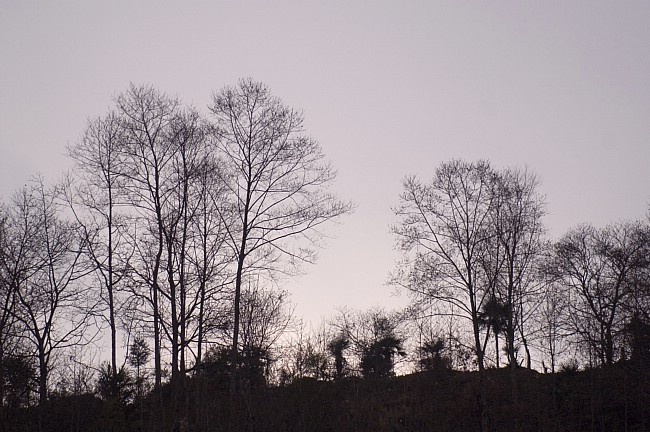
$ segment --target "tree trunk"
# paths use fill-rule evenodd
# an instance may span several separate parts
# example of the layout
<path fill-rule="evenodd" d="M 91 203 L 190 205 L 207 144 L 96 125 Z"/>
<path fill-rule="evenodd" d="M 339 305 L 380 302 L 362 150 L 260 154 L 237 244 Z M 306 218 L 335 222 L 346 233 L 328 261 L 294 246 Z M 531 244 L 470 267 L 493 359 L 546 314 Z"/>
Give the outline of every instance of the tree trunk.
<path fill-rule="evenodd" d="M 248 220 L 250 208 L 252 190 L 251 177 L 251 168 L 249 165 L 248 170 L 245 205 L 243 209 L 242 232 L 241 241 L 238 256 L 238 263 L 236 277 L 234 305 L 233 340 L 232 343 L 230 373 L 230 391 L 231 403 L 235 401 L 237 390 L 237 376 L 238 350 L 240 318 L 240 311 L 241 289 L 243 270 L 246 253 L 247 240 L 249 235 L 248 228 Z"/>
<path fill-rule="evenodd" d="M 233 335 L 231 351 L 230 380 L 230 393 L 231 399 L 235 397 L 237 390 L 237 366 L 239 354 L 238 353 L 238 346 L 239 340 L 238 335 L 239 331 L 240 311 L 241 289 L 242 275 L 244 259 L 244 251 L 245 243 L 242 243 L 242 247 L 240 251 L 240 255 L 238 261 L 238 267 L 236 276 L 235 295 L 234 302 Z"/>
<path fill-rule="evenodd" d="M 172 332 L 171 345 L 172 350 L 171 377 L 172 382 L 174 382 L 178 379 L 179 365 L 179 329 L 176 291 L 176 283 L 174 279 L 173 264 L 173 239 L 170 234 L 167 238 L 167 276 L 169 287 L 169 291 L 171 311 L 171 328 Z"/>
<path fill-rule="evenodd" d="M 155 203 L 158 234 L 158 249 L 156 254 L 153 272 L 153 299 L 154 339 L 154 347 L 155 387 L 160 389 L 162 377 L 161 342 L 160 327 L 160 320 L 161 322 L 160 312 L 159 297 L 160 287 L 158 282 L 160 267 L 164 245 L 163 244 L 163 232 L 162 209 L 160 203 L 159 188 L 159 174 L 156 170 L 155 176 L 154 203 Z"/>
<path fill-rule="evenodd" d="M 495 331 L 495 341 L 496 359 L 496 365 L 497 369 L 500 368 L 499 355 L 499 345 L 498 340 L 499 338 L 497 333 Z"/>
<path fill-rule="evenodd" d="M 487 390 L 485 382 L 485 377 L 484 354 L 483 347 L 480 340 L 480 330 L 478 312 L 476 302 L 476 294 L 472 282 L 471 274 L 470 274 L 468 286 L 468 292 L 470 300 L 472 323 L 474 337 L 475 349 L 479 370 L 479 389 L 478 402 L 481 421 L 481 432 L 490 432 L 490 421 L 488 409 L 488 405 Z"/>
<path fill-rule="evenodd" d="M 200 271 L 200 297 L 198 323 L 196 366 L 201 365 L 202 359 L 202 348 L 204 328 L 204 319 L 205 309 L 207 276 L 208 254 L 207 252 L 208 244 L 207 212 L 208 213 L 206 202 L 207 198 L 205 195 L 205 190 L 202 195 L 202 205 L 203 231 L 201 234 L 202 258 L 202 267 Z"/>
<path fill-rule="evenodd" d="M 159 289 L 157 281 L 157 275 L 154 273 L 154 282 L 152 287 L 153 291 L 153 315 L 154 337 L 154 384 L 155 388 L 160 388 L 161 384 L 162 371 L 161 362 L 160 326 L 159 308 L 158 301 L 158 295 Z"/>
<path fill-rule="evenodd" d="M 39 381 L 38 379 L 39 387 L 39 405 L 43 406 L 47 401 L 48 394 L 47 393 L 47 385 L 48 373 L 47 364 L 44 351 L 41 349 L 39 349 L 39 356 L 38 354 L 39 362 Z"/>
<path fill-rule="evenodd" d="M 113 245 L 112 230 L 113 224 L 112 205 L 112 190 L 109 184 L 109 188 L 108 229 L 108 285 L 107 289 L 109 298 L 109 323 L 111 334 L 111 367 L 113 376 L 117 377 L 117 365 L 116 354 L 117 350 L 115 314 L 113 282 Z"/>
<path fill-rule="evenodd" d="M 197 347 L 196 362 L 196 366 L 200 365 L 202 361 L 202 347 L 203 341 L 204 323 L 205 291 L 205 274 L 203 271 L 202 278 L 200 285 L 200 296 L 199 311 L 198 322 Z"/>
<path fill-rule="evenodd" d="M 241 289 L 242 275 L 244 260 L 245 240 L 243 240 L 238 261 L 238 266 L 236 278 L 234 305 L 233 337 L 231 351 L 230 378 L 230 401 L 229 424 L 229 431 L 234 432 L 239 430 L 239 408 L 238 385 L 238 363 L 239 353 L 238 353 L 240 309 Z"/>

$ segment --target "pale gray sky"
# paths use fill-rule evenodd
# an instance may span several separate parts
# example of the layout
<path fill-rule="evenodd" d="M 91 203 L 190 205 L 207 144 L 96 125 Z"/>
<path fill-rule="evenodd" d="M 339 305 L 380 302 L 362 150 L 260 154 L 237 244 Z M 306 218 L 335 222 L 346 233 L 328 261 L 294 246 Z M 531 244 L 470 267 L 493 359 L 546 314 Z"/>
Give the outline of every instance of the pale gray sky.
<path fill-rule="evenodd" d="M 650 201 L 650 2 L 644 1 L 356 1 L 47 1 L 0 0 L 0 194 L 5 200 L 37 171 L 54 181 L 69 164 L 63 155 L 66 145 L 80 138 L 86 119 L 105 113 L 115 95 L 127 89 L 129 82 L 151 84 L 204 110 L 212 92 L 247 75 L 265 83 L 290 106 L 303 109 L 309 134 L 318 139 L 340 174 L 335 190 L 344 198 L 356 201 L 358 210 L 331 231 L 336 236 L 306 276 L 288 283 L 299 314 L 315 322 L 344 304 L 354 308 L 398 304 L 384 283 L 397 257 L 388 226 L 395 221 L 390 207 L 397 204 L 403 177 L 416 173 L 426 180 L 440 162 L 458 157 L 470 160 L 488 158 L 498 167 L 527 165 L 540 175 L 549 210 L 546 222 L 554 238 L 581 221 L 602 225 L 615 220 L 644 217 Z"/>

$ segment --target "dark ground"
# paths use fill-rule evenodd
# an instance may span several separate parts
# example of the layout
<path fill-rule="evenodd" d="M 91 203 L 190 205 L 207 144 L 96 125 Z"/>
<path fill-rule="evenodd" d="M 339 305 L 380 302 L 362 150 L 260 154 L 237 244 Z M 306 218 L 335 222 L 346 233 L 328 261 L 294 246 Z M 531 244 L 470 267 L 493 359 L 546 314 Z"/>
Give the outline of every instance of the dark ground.
<path fill-rule="evenodd" d="M 245 431 L 392 431 L 479 431 L 479 373 L 442 370 L 381 379 L 346 378 L 337 382 L 300 379 L 281 387 L 259 386 L 245 390 L 237 405 L 239 429 Z M 525 369 L 493 369 L 485 372 L 489 416 L 493 431 L 630 431 L 650 431 L 650 370 L 626 364 L 619 364 L 608 368 L 547 374 L 541 374 Z M 94 431 L 227 431 L 230 409 L 227 380 L 206 376 L 189 379 L 185 384 L 185 390 L 172 391 L 168 385 L 161 393 L 149 395 L 142 403 L 137 400 L 124 404 L 111 400 L 102 400 L 92 395 L 53 397 L 44 408 L 34 407 L 2 412 L 2 431 Z"/>

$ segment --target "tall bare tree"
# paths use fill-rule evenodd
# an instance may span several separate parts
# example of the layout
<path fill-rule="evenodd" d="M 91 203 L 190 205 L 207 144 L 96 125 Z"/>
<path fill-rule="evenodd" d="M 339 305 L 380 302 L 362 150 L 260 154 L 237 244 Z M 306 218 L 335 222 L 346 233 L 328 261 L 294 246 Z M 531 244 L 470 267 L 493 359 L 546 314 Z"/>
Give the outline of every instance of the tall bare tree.
<path fill-rule="evenodd" d="M 234 257 L 229 248 L 224 248 L 224 228 L 231 224 L 230 209 L 224 204 L 223 165 L 207 138 L 208 129 L 202 116 L 193 108 L 183 106 L 179 100 L 168 96 L 151 87 L 133 85 L 116 99 L 116 112 L 119 117 L 121 143 L 119 157 L 121 163 L 120 180 L 131 218 L 130 233 L 134 256 L 129 267 L 131 272 L 129 308 L 133 315 L 141 314 L 140 323 L 153 330 L 154 377 L 156 386 L 161 385 L 163 352 L 168 349 L 171 357 L 171 379 L 175 382 L 185 374 L 192 355 L 195 364 L 200 362 L 207 332 L 223 325 L 223 307 L 217 303 L 223 300 L 225 288 L 230 281 L 227 270 Z"/>
<path fill-rule="evenodd" d="M 168 330 L 172 353 L 172 378 L 176 378 L 178 373 L 184 376 L 186 368 L 186 351 L 189 345 L 188 334 L 188 323 L 199 300 L 199 290 L 192 289 L 198 285 L 193 283 L 196 275 L 191 274 L 190 246 L 192 245 L 194 233 L 192 229 L 195 225 L 192 221 L 197 217 L 203 199 L 199 194 L 204 191 L 199 181 L 207 175 L 216 175 L 211 172 L 203 175 L 202 170 L 209 170 L 215 166 L 206 163 L 205 130 L 197 111 L 190 109 L 185 109 L 178 112 L 170 123 L 168 133 L 170 146 L 173 152 L 170 169 L 164 180 L 172 186 L 168 204 L 165 208 L 165 220 L 163 231 L 166 258 L 164 268 L 166 272 L 168 293 L 166 296 L 170 306 L 169 323 L 164 326 Z"/>
<path fill-rule="evenodd" d="M 124 141 L 122 119 L 114 112 L 110 112 L 105 116 L 89 121 L 81 140 L 68 148 L 68 154 L 75 162 L 75 176 L 69 178 L 66 186 L 65 197 L 76 220 L 85 242 L 85 252 L 94 264 L 99 287 L 98 292 L 100 298 L 105 302 L 107 314 L 106 320 L 110 329 L 112 377 L 116 377 L 118 373 L 117 352 L 117 288 L 126 275 L 130 250 L 125 250 L 126 214 L 119 214 L 119 206 L 125 203 L 122 189 L 124 182 L 120 169 L 122 162 Z"/>
<path fill-rule="evenodd" d="M 315 255 L 314 246 L 318 246 L 323 236 L 320 229 L 323 224 L 351 211 L 352 204 L 339 201 L 327 188 L 335 178 L 335 173 L 331 166 L 324 162 L 324 155 L 318 143 L 304 134 L 302 114 L 285 106 L 279 98 L 273 96 L 267 86 L 251 79 L 242 79 L 236 87 L 227 87 L 214 94 L 211 109 L 214 121 L 214 135 L 226 168 L 223 181 L 227 188 L 230 207 L 237 215 L 236 223 L 226 226 L 229 241 L 236 258 L 231 370 L 231 390 L 234 395 L 237 383 L 236 373 L 239 342 L 242 287 L 246 271 L 263 270 L 269 273 L 290 272 L 294 266 L 302 262 L 313 262 Z"/>
<path fill-rule="evenodd" d="M 525 325 L 532 311 L 536 308 L 542 284 L 539 279 L 538 265 L 545 249 L 544 228 L 541 220 L 545 213 L 544 197 L 538 192 L 539 181 L 536 175 L 528 170 L 510 168 L 505 170 L 495 173 L 492 189 L 493 201 L 489 223 L 487 228 L 490 239 L 486 244 L 487 248 L 481 258 L 485 264 L 487 278 L 491 283 L 493 305 L 502 305 L 503 319 L 502 331 L 505 337 L 505 349 L 509 364 L 514 367 L 518 364 L 517 353 L 517 335 L 527 352 L 527 366 L 531 368 L 531 357 L 526 336 Z"/>
<path fill-rule="evenodd" d="M 192 220 L 192 234 L 188 254 L 188 259 L 195 277 L 196 288 L 193 301 L 188 312 L 193 312 L 195 318 L 189 321 L 194 324 L 188 335 L 188 341 L 193 341 L 195 346 L 195 365 L 200 365 L 204 351 L 204 346 L 210 336 L 215 336 L 230 323 L 230 287 L 233 281 L 232 263 L 234 255 L 228 246 L 224 228 L 230 224 L 230 219 L 227 215 L 228 210 L 223 208 L 225 188 L 216 173 L 221 169 L 216 157 L 208 153 L 205 163 L 213 166 L 201 169 L 200 176 L 196 182 L 198 189 L 198 200 L 195 216 Z"/>
<path fill-rule="evenodd" d="M 182 186 L 171 182 L 169 173 L 172 169 L 176 149 L 172 142 L 170 128 L 181 108 L 180 102 L 161 93 L 152 87 L 131 85 L 128 91 L 120 95 L 116 100 L 117 110 L 122 122 L 124 143 L 123 160 L 124 187 L 130 204 L 138 215 L 136 257 L 139 262 L 133 266 L 147 292 L 141 297 L 151 309 L 154 344 L 154 380 L 157 387 L 161 385 L 162 371 L 162 343 L 163 319 L 168 315 L 163 308 L 163 296 L 170 297 L 170 293 L 164 289 L 164 281 L 166 242 L 171 227 L 167 216 L 177 213 L 176 209 L 170 208 L 170 203 L 177 188 Z M 172 369 L 177 370 L 177 362 Z"/>

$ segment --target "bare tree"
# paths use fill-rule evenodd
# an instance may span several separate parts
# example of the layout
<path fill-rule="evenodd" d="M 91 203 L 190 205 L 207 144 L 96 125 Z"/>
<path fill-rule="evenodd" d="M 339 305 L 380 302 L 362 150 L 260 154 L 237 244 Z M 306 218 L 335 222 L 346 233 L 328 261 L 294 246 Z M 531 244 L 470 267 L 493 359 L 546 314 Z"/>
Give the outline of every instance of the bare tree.
<path fill-rule="evenodd" d="M 469 163 L 458 160 L 442 164 L 437 170 L 431 184 L 423 184 L 414 177 L 407 178 L 404 183 L 404 191 L 401 196 L 401 203 L 394 211 L 401 221 L 391 229 L 399 241 L 397 246 L 405 253 L 405 261 L 392 278 L 393 283 L 407 290 L 418 301 L 435 302 L 442 308 L 441 314 L 454 313 L 467 320 L 472 327 L 474 343 L 473 349 L 480 370 L 484 369 L 485 341 L 482 336 L 479 315 L 482 305 L 490 294 L 482 265 L 480 253 L 485 251 L 493 235 L 486 228 L 493 205 L 492 187 L 494 172 L 487 162 Z"/>
<path fill-rule="evenodd" d="M 638 275 L 646 269 L 649 261 L 647 244 L 649 236 L 644 225 L 638 222 L 621 222 L 599 230 L 589 225 L 582 225 L 572 230 L 556 243 L 554 260 L 550 271 L 560 283 L 569 288 L 571 297 L 571 311 L 570 316 L 572 328 L 585 346 L 594 352 L 599 362 L 604 365 L 612 364 L 618 357 L 623 341 L 622 334 L 625 324 L 632 316 L 630 309 L 635 310 L 634 304 L 637 300 Z"/>
<path fill-rule="evenodd" d="M 31 249 L 25 258 L 20 277 L 14 278 L 16 293 L 15 319 L 20 323 L 25 340 L 31 347 L 38 362 L 39 392 L 40 403 L 45 403 L 48 393 L 48 375 L 52 367 L 53 354 L 59 350 L 82 343 L 87 329 L 91 323 L 88 317 L 93 314 L 95 302 L 81 288 L 80 279 L 89 273 L 90 268 L 82 259 L 83 240 L 78 237 L 73 225 L 61 218 L 54 193 L 46 189 L 41 178 L 37 178 L 34 183 L 18 192 L 14 198 L 11 219 L 12 236 Z"/>
<path fill-rule="evenodd" d="M 124 179 L 120 171 L 125 141 L 120 117 L 113 111 L 104 116 L 88 122 L 85 132 L 80 141 L 68 149 L 68 154 L 75 162 L 75 177 L 68 179 L 65 198 L 76 220 L 85 243 L 85 252 L 94 264 L 97 280 L 99 284 L 98 295 L 105 303 L 108 316 L 104 318 L 110 327 L 112 377 L 118 375 L 117 353 L 117 287 L 126 275 L 130 251 L 125 249 L 126 215 L 118 213 L 118 206 L 125 204 L 122 189 Z"/>
<path fill-rule="evenodd" d="M 548 366 L 544 365 L 545 370 L 549 365 L 551 373 L 555 373 L 562 352 L 570 338 L 571 328 L 566 325 L 570 322 L 568 314 L 570 306 L 568 292 L 565 286 L 555 283 L 549 283 L 546 287 L 543 296 L 543 301 L 537 313 L 537 320 L 542 341 L 541 351 L 547 354 L 549 362 Z"/>
<path fill-rule="evenodd" d="M 124 187 L 128 197 L 128 202 L 134 209 L 138 217 L 138 225 L 133 226 L 137 231 L 136 258 L 139 262 L 133 265 L 134 272 L 138 275 L 140 283 L 131 284 L 135 287 L 142 285 L 147 291 L 140 297 L 151 309 L 154 344 L 154 380 L 156 387 L 160 386 L 162 377 L 161 342 L 162 321 L 164 317 L 162 305 L 165 240 L 168 205 L 175 190 L 179 185 L 171 183 L 166 175 L 171 168 L 175 154 L 175 149 L 170 140 L 169 128 L 180 108 L 180 102 L 161 93 L 151 87 L 131 85 L 128 91 L 122 94 L 116 99 L 117 111 L 122 120 L 124 145 L 122 171 L 125 178 Z M 141 237 L 147 235 L 146 240 Z"/>
<path fill-rule="evenodd" d="M 173 381 L 186 373 L 186 355 L 194 338 L 192 326 L 199 309 L 204 311 L 206 286 L 206 277 L 210 269 L 197 267 L 197 251 L 191 248 L 202 245 L 208 247 L 208 235 L 203 227 L 203 243 L 197 241 L 197 219 L 202 211 L 205 219 L 208 188 L 207 177 L 218 175 L 212 170 L 217 166 L 209 159 L 206 144 L 204 123 L 197 111 L 191 108 L 183 108 L 178 100 L 164 95 L 152 88 L 132 86 L 128 92 L 117 98 L 118 111 L 122 119 L 124 146 L 122 158 L 124 164 L 123 175 L 129 201 L 138 215 L 136 254 L 137 262 L 132 267 L 140 282 L 133 285 L 138 291 L 138 285 L 145 289 L 134 297 L 141 300 L 134 305 L 149 304 L 153 319 L 155 379 L 156 386 L 160 386 L 162 369 L 161 362 L 163 337 L 168 344 L 171 351 L 171 369 Z M 212 258 L 206 255 L 202 264 L 207 265 Z"/>
<path fill-rule="evenodd" d="M 323 224 L 352 210 L 352 204 L 339 201 L 326 190 L 335 178 L 335 172 L 324 160 L 324 156 L 317 142 L 304 134 L 301 114 L 287 107 L 262 84 L 251 79 L 242 79 L 236 87 L 227 87 L 214 94 L 211 109 L 214 120 L 214 134 L 226 167 L 222 180 L 227 188 L 230 207 L 237 215 L 236 223 L 226 226 L 229 242 L 236 258 L 231 370 L 231 391 L 234 395 L 236 387 L 236 369 L 239 343 L 242 288 L 246 268 L 250 272 L 257 270 L 272 274 L 289 272 L 300 262 L 313 262 L 315 258 L 314 246 L 318 246 L 323 236 L 320 229 Z"/>
<path fill-rule="evenodd" d="M 486 270 L 486 276 L 490 286 L 492 312 L 500 312 L 503 318 L 500 324 L 498 316 L 490 316 L 495 339 L 499 339 L 496 330 L 505 335 L 505 349 L 510 366 L 517 366 L 517 337 L 518 335 L 527 353 L 527 366 L 531 368 L 531 357 L 526 337 L 525 324 L 531 313 L 536 308 L 542 284 L 538 277 L 538 264 L 545 249 L 544 230 L 542 219 L 545 213 L 544 197 L 537 191 L 539 181 L 536 175 L 530 171 L 510 168 L 505 170 L 495 173 L 492 187 L 493 201 L 487 230 L 490 240 L 484 244 L 486 248 L 480 257 Z"/>
<path fill-rule="evenodd" d="M 219 159 L 207 139 L 208 129 L 204 120 L 195 109 L 182 106 L 179 100 L 164 94 L 151 87 L 131 85 L 128 90 L 116 98 L 114 111 L 89 124 L 84 139 L 69 150 L 80 168 L 74 192 L 70 192 L 69 202 L 86 237 L 101 280 L 109 295 L 108 307 L 111 332 L 114 338 L 117 318 L 122 318 L 127 332 L 138 326 L 141 334 L 151 334 L 153 338 L 154 382 L 157 388 L 161 385 L 163 356 L 168 351 L 171 358 L 171 379 L 175 382 L 186 373 L 189 362 L 199 363 L 208 334 L 224 326 L 224 306 L 219 304 L 226 298 L 226 288 L 233 278 L 228 274 L 234 258 L 231 249 L 224 247 L 224 227 L 231 223 L 230 210 L 222 201 L 225 192 Z M 118 282 L 129 295 L 122 296 L 124 313 L 116 318 L 113 294 Z M 78 213 L 79 203 L 86 210 Z"/>
<path fill-rule="evenodd" d="M 289 293 L 283 290 L 265 287 L 259 277 L 254 281 L 249 281 L 248 286 L 242 291 L 241 304 L 239 349 L 240 355 L 239 365 L 244 367 L 247 377 L 241 377 L 250 384 L 252 380 L 267 380 L 271 371 L 271 367 L 281 349 L 281 337 L 294 327 L 293 306 L 289 300 Z M 229 327 L 227 330 L 232 331 Z"/>
<path fill-rule="evenodd" d="M 17 332 L 15 316 L 16 291 L 26 274 L 25 261 L 26 255 L 30 252 L 28 247 L 30 238 L 29 234 L 19 237 L 14 237 L 10 229 L 10 211 L 0 202 L 0 326 L 0 410 L 4 409 L 5 395 L 5 388 L 7 384 L 5 363 L 8 359 L 8 354 L 16 350 Z"/>
<path fill-rule="evenodd" d="M 194 181 L 197 188 L 197 201 L 193 217 L 190 221 L 190 232 L 187 247 L 188 270 L 193 273 L 195 288 L 193 296 L 187 308 L 187 343 L 193 342 L 195 346 L 194 356 L 196 368 L 201 363 L 205 345 L 210 337 L 219 336 L 220 331 L 227 327 L 230 320 L 230 287 L 234 278 L 232 270 L 233 254 L 226 242 L 225 227 L 230 223 L 227 214 L 228 210 L 223 208 L 224 198 L 225 188 L 216 173 L 221 170 L 217 159 L 206 153 L 204 162 L 207 166 L 200 170 L 200 177 Z"/>
<path fill-rule="evenodd" d="M 281 385 L 288 384 L 294 379 L 311 378 L 318 380 L 326 379 L 330 377 L 338 378 L 336 374 L 330 373 L 330 365 L 328 353 L 328 347 L 331 340 L 331 335 L 329 335 L 329 328 L 322 323 L 317 329 L 306 332 L 304 327 L 301 323 L 295 336 L 290 342 L 279 359 L 283 363 L 279 369 L 278 379 Z"/>
<path fill-rule="evenodd" d="M 171 169 L 167 181 L 176 186 L 171 191 L 169 205 L 165 209 L 164 237 L 166 262 L 164 267 L 167 275 L 168 295 L 170 323 L 163 328 L 171 328 L 171 336 L 168 334 L 172 350 L 172 379 L 178 374 L 184 375 L 186 370 L 186 352 L 190 342 L 188 337 L 189 323 L 200 301 L 200 291 L 195 283 L 196 274 L 191 274 L 193 269 L 190 248 L 193 244 L 195 221 L 204 199 L 200 194 L 205 192 L 200 181 L 207 175 L 216 175 L 212 172 L 202 173 L 215 167 L 206 162 L 205 129 L 197 112 L 191 109 L 179 112 L 170 124 L 169 131 L 170 143 L 175 154 L 171 161 Z"/>
<path fill-rule="evenodd" d="M 473 340 L 472 347 L 479 370 L 480 381 L 479 402 L 482 430 L 490 430 L 488 403 L 483 373 L 485 366 L 485 351 L 489 336 L 489 326 L 483 335 L 481 323 L 481 311 L 484 304 L 494 293 L 495 275 L 485 271 L 485 263 L 490 244 L 495 240 L 495 231 L 489 227 L 497 204 L 494 192 L 497 174 L 486 160 L 472 163 L 456 160 L 438 166 L 430 184 L 423 184 L 414 177 L 405 179 L 400 205 L 394 211 L 401 221 L 391 228 L 397 239 L 397 248 L 403 251 L 405 257 L 399 268 L 392 276 L 392 283 L 405 290 L 418 302 L 433 305 L 438 315 L 456 315 L 465 320 L 472 330 Z"/>
<path fill-rule="evenodd" d="M 241 339 L 240 348 L 245 349 L 256 349 L 269 353 L 281 337 L 292 326 L 294 306 L 290 302 L 286 291 L 261 287 L 259 279 L 257 283 L 252 283 L 242 292 L 240 333 Z"/>

